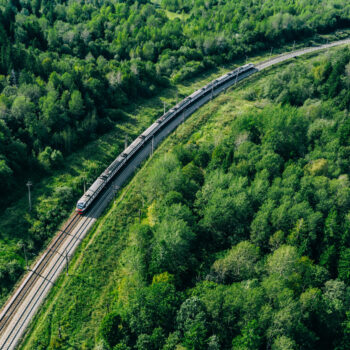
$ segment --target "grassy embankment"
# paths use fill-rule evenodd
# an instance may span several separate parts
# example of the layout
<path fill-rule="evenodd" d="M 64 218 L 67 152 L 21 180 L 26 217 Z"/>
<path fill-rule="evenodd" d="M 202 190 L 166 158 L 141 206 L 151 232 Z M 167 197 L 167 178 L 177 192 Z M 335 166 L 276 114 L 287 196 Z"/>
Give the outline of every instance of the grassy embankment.
<path fill-rule="evenodd" d="M 275 74 L 283 69 L 284 65 L 253 77 L 239 85 L 238 89 L 227 92 L 206 105 L 197 112 L 159 147 L 152 159 L 147 161 L 145 165 L 119 194 L 105 216 L 101 218 L 78 249 L 70 265 L 69 277 L 62 275 L 50 294 L 47 301 L 35 319 L 22 347 L 24 349 L 62 348 L 67 349 L 91 349 L 94 345 L 101 320 L 114 306 L 116 294 L 121 301 L 133 290 L 145 284 L 137 273 L 139 263 L 137 251 L 138 243 L 131 228 L 136 223 L 140 221 L 149 225 L 153 225 L 152 210 L 152 203 L 148 203 L 143 191 L 144 179 L 148 177 L 153 162 L 178 144 L 190 142 L 197 144 L 207 143 L 216 144 L 229 133 L 232 121 L 244 112 L 262 109 L 271 104 L 267 100 L 249 101 L 246 98 L 253 85 L 263 87 Z M 195 79 L 191 84 L 178 86 L 180 93 L 185 95 L 221 72 L 213 72 L 199 79 Z M 140 109 L 141 113 L 148 111 L 148 123 L 159 111 L 160 105 L 157 110 L 151 107 L 155 100 L 149 102 L 148 106 Z M 169 94 L 164 96 L 169 103 L 175 101 L 170 98 L 174 91 L 168 90 Z M 304 57 L 297 60 L 308 60 Z M 140 209 L 142 216 L 139 220 Z M 101 151 L 105 149 L 101 146 Z"/>

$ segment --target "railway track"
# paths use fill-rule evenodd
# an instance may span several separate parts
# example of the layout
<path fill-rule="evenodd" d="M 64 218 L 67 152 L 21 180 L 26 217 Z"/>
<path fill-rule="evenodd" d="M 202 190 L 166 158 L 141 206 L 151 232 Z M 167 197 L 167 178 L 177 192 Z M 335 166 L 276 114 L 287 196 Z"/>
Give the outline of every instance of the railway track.
<path fill-rule="evenodd" d="M 99 197 L 89 211 L 83 216 L 73 214 L 65 226 L 55 237 L 35 265 L 30 271 L 11 298 L 0 313 L 0 350 L 8 350 L 15 349 L 29 323 L 66 264 L 68 256 L 72 255 L 79 244 L 93 224 L 113 197 L 115 192 L 115 186 L 120 187 L 142 162 L 152 153 L 154 148 L 169 134 L 190 115 L 204 104 L 228 88 L 251 75 L 253 73 L 238 75 L 235 80 L 227 82 L 185 110 L 176 118 L 172 120 L 148 142 L 144 144 L 125 166 L 121 172 L 117 174 L 110 187 Z M 292 58 L 331 47 L 350 43 L 350 39 L 348 39 L 316 47 L 307 48 L 278 56 L 258 64 L 255 67 L 255 71 L 259 71 Z"/>
<path fill-rule="evenodd" d="M 11 301 L 1 315 L 0 349 L 13 349 L 17 343 L 24 330 L 48 291 L 64 267 L 66 263 L 67 256 L 72 254 L 96 219 L 101 213 L 111 196 L 110 192 L 106 191 L 99 199 L 91 210 L 84 216 L 74 215 L 63 230 L 56 237 L 46 250 L 34 269 L 32 269 L 28 279 L 23 283 L 19 293 Z"/>
<path fill-rule="evenodd" d="M 16 309 L 23 299 L 25 295 L 30 289 L 41 274 L 47 263 L 55 252 L 60 246 L 66 234 L 66 231 L 68 235 L 69 233 L 75 225 L 79 216 L 75 213 L 73 216 L 65 226 L 58 236 L 57 235 L 49 245 L 40 259 L 36 267 L 32 270 L 30 274 L 23 284 L 21 289 L 18 292 L 15 299 L 11 300 L 5 307 L 5 311 L 0 320 L 0 337 L 2 332 L 6 325 L 11 319 Z"/>

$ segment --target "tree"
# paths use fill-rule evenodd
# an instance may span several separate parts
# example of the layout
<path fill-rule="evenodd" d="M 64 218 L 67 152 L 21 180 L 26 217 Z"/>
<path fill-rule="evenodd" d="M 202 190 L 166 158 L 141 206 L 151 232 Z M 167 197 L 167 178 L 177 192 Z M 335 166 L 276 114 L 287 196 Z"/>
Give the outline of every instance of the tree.
<path fill-rule="evenodd" d="M 47 171 L 49 171 L 51 168 L 51 156 L 53 151 L 51 147 L 49 146 L 47 146 L 38 156 L 38 160 L 41 166 Z"/>
<path fill-rule="evenodd" d="M 101 323 L 99 332 L 102 338 L 112 347 L 121 341 L 125 337 L 126 331 L 126 327 L 122 320 L 120 316 L 117 312 L 113 312 L 106 315 L 103 319 Z"/>
<path fill-rule="evenodd" d="M 63 165 L 63 156 L 61 152 L 62 151 L 56 150 L 54 149 L 51 154 L 50 157 L 50 162 L 52 167 L 54 168 L 58 168 Z"/>
<path fill-rule="evenodd" d="M 76 117 L 79 117 L 83 115 L 84 111 L 84 102 L 82 98 L 81 94 L 79 90 L 74 90 L 71 95 L 71 97 L 69 101 L 69 110 L 72 115 Z"/>
<path fill-rule="evenodd" d="M 35 109 L 34 105 L 29 99 L 24 96 L 20 96 L 16 97 L 12 105 L 11 110 L 12 115 L 18 120 L 20 121 L 24 121 L 25 120 L 27 125 L 30 126 L 33 118 L 35 117 L 34 111 Z"/>
<path fill-rule="evenodd" d="M 182 304 L 178 312 L 176 317 L 177 327 L 180 331 L 184 333 L 196 320 L 200 320 L 202 322 L 207 323 L 207 312 L 204 303 L 197 297 L 192 297 L 185 300 Z"/>
<path fill-rule="evenodd" d="M 205 306 L 201 300 L 197 297 L 191 297 L 183 302 L 177 314 L 176 320 L 177 322 L 177 327 L 183 335 L 183 345 L 188 349 L 195 350 L 206 349 L 207 338 L 208 330 L 208 317 L 207 312 Z"/>
<path fill-rule="evenodd" d="M 235 338 L 234 339 L 232 343 L 233 347 L 231 348 L 234 350 L 250 350 L 259 349 L 261 345 L 262 340 L 260 334 L 259 326 L 257 320 L 251 320 L 242 330 L 242 335 L 239 336 Z"/>
<path fill-rule="evenodd" d="M 13 172 L 6 163 L 7 162 L 3 159 L 0 159 L 0 180 L 4 185 L 2 189 L 2 191 L 9 187 L 12 181 L 11 182 L 11 177 L 13 173 Z"/>
<path fill-rule="evenodd" d="M 38 156 L 38 160 L 41 166 L 47 171 L 51 170 L 53 168 L 59 168 L 63 163 L 63 157 L 62 153 L 58 150 L 53 149 L 49 146 L 48 146 L 46 147 L 45 147 L 44 151 L 40 152 Z"/>
<path fill-rule="evenodd" d="M 271 348 L 273 350 L 294 350 L 297 348 L 295 343 L 294 340 L 291 339 L 283 335 L 281 336 L 279 336 L 274 342 Z"/>
<path fill-rule="evenodd" d="M 249 198 L 244 188 L 236 193 L 231 193 L 222 189 L 217 189 L 216 191 L 208 201 L 207 206 L 203 209 L 204 213 L 202 223 L 203 226 L 212 233 L 214 242 L 219 246 L 222 245 L 227 245 L 228 242 L 232 244 L 237 242 L 237 240 L 245 237 L 246 233 L 244 227 L 244 222 L 249 220 L 251 209 Z"/>
<path fill-rule="evenodd" d="M 166 271 L 176 274 L 183 273 L 188 269 L 191 256 L 191 243 L 194 238 L 194 234 L 188 224 L 182 219 L 177 219 L 173 217 L 162 221 L 156 226 L 154 234 L 154 240 L 152 254 L 151 270 L 155 273 Z"/>
<path fill-rule="evenodd" d="M 170 333 L 166 341 L 162 350 L 176 350 L 180 342 L 180 332 L 176 331 L 177 332 Z"/>
<path fill-rule="evenodd" d="M 338 274 L 340 279 L 346 282 L 347 281 L 349 281 L 350 277 L 350 248 L 343 248 L 340 254 L 340 256 L 338 264 Z"/>
<path fill-rule="evenodd" d="M 298 263 L 299 259 L 298 254 L 296 248 L 291 246 L 284 245 L 279 248 L 271 255 L 268 257 L 267 264 L 267 269 L 270 274 L 275 274 L 282 278 L 287 278 L 294 273 L 298 271 Z"/>
<path fill-rule="evenodd" d="M 184 338 L 183 343 L 185 345 L 186 349 L 193 350 L 202 350 L 207 349 L 206 336 L 207 338 L 207 330 L 205 326 L 202 322 L 199 321 L 193 322 L 190 327 L 189 327 L 184 334 Z"/>
<path fill-rule="evenodd" d="M 137 290 L 131 298 L 127 308 L 126 309 L 126 316 L 131 329 L 138 335 L 145 334 L 152 334 L 153 329 L 160 327 L 168 333 L 173 327 L 176 311 L 179 305 L 179 296 L 176 291 L 174 286 L 170 283 L 162 282 L 156 282 L 151 285 Z"/>
<path fill-rule="evenodd" d="M 195 163 L 191 162 L 190 163 L 183 167 L 182 171 L 185 176 L 190 180 L 192 180 L 196 182 L 201 185 L 203 185 L 204 179 L 203 173 L 202 172 L 200 168 L 193 164 Z"/>
<path fill-rule="evenodd" d="M 212 272 L 216 278 L 218 282 L 231 283 L 234 281 L 238 281 L 251 278 L 255 276 L 256 272 L 256 263 L 259 258 L 259 248 L 247 241 L 241 242 L 233 247 L 227 252 L 225 257 L 216 261 L 215 262 L 212 267 Z"/>

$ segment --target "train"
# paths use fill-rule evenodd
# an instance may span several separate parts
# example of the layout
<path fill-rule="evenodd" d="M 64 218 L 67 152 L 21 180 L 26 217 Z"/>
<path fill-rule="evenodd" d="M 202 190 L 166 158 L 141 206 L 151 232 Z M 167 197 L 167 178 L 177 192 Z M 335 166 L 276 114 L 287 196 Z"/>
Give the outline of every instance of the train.
<path fill-rule="evenodd" d="M 173 119 L 181 115 L 187 109 L 193 106 L 203 99 L 209 96 L 213 97 L 213 94 L 233 84 L 244 75 L 249 75 L 256 71 L 254 64 L 250 63 L 237 68 L 216 79 L 190 95 L 178 103 L 165 113 L 159 118 L 130 144 L 101 174 L 77 202 L 76 211 L 80 214 L 84 214 L 99 195 L 102 192 L 115 176 L 137 152 L 141 147 L 147 143 L 162 129 Z"/>

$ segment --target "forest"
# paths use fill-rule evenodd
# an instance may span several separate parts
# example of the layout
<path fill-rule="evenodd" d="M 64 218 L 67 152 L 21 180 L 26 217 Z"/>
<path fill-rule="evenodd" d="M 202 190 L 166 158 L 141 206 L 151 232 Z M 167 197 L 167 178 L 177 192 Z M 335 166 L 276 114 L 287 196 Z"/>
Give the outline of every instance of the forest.
<path fill-rule="evenodd" d="M 109 131 L 124 118 L 124 109 L 140 100 L 153 96 L 166 87 L 196 76 L 209 69 L 233 62 L 258 52 L 270 51 L 287 43 L 314 37 L 319 33 L 327 33 L 349 26 L 350 6 L 346 0 L 300 1 L 237 1 L 197 0 L 193 2 L 164 0 L 160 2 L 139 1 L 59 0 L 0 0 L 0 182 L 0 208 L 5 209 L 22 195 L 27 179 L 39 180 L 62 168 L 70 154 Z M 72 208 L 81 191 L 77 186 L 63 185 L 53 192 L 47 200 L 34 207 L 31 213 L 20 218 L 20 222 L 11 234 L 0 232 L 0 300 L 9 291 L 25 267 L 25 249 L 33 256 L 40 250 Z"/>
<path fill-rule="evenodd" d="M 289 67 L 260 91 L 247 91 L 247 100 L 269 99 L 280 106 L 261 111 L 258 121 L 255 112 L 236 121 L 230 136 L 219 144 L 180 146 L 158 164 L 163 172 L 156 171 L 144 188 L 151 188 L 156 224 L 135 227 L 134 232 L 143 244 L 140 274 L 148 285 L 133 296 L 133 311 L 122 305 L 105 317 L 97 337 L 109 348 L 170 349 L 180 346 L 190 349 L 219 348 L 299 347 L 310 348 L 314 346 L 343 349 L 349 336 L 348 302 L 349 252 L 347 197 L 349 156 L 347 111 L 350 103 L 349 52 L 343 51 L 330 59 L 326 58 L 312 66 Z M 0 0 L 0 181 L 0 208 L 4 209 L 21 194 L 29 177 L 44 178 L 63 167 L 69 155 L 108 132 L 124 118 L 124 109 L 138 101 L 155 96 L 166 87 L 188 80 L 211 69 L 292 43 L 350 26 L 350 4 L 344 0 L 290 1 L 202 0 L 122 1 L 84 0 Z M 74 187 L 63 186 L 56 189 L 50 198 L 35 206 L 30 214 L 20 218 L 10 237 L 0 232 L 0 300 L 4 299 L 25 269 L 26 252 L 36 256 L 72 208 L 81 191 Z M 239 293 L 247 297 L 247 304 L 225 305 L 227 297 Z M 151 302 L 158 294 L 168 298 L 162 310 Z M 247 266 L 235 266 L 235 258 L 243 250 Z M 260 318 L 252 318 L 247 307 L 255 302 Z M 273 269 L 281 259 L 279 254 L 290 259 L 277 272 Z M 213 299 L 214 295 L 221 299 L 223 309 L 221 315 Z M 134 316 L 139 314 L 144 316 L 142 324 Z M 296 319 L 285 319 L 288 311 Z M 276 315 L 275 329 L 270 328 Z M 285 130 L 295 130 L 291 137 Z M 316 310 L 312 306 L 327 305 Z M 289 276 L 285 282 L 280 275 Z"/>
<path fill-rule="evenodd" d="M 45 310 L 24 349 L 69 349 L 73 346 L 103 350 L 217 350 L 222 349 L 243 350 L 268 349 L 275 350 L 348 349 L 350 341 L 350 118 L 349 113 L 350 49 L 346 47 L 313 59 L 289 64 L 259 83 L 255 81 L 243 89 L 242 97 L 251 104 L 249 108 L 226 120 L 226 131 L 221 139 L 216 138 L 221 129 L 205 128 L 210 113 L 216 113 L 214 108 L 204 113 L 205 122 L 185 133 L 178 132 L 149 164 L 120 204 L 107 218 L 94 245 L 84 251 L 84 258 L 77 266 L 58 297 Z M 235 99 L 230 94 L 224 100 L 228 106 Z M 211 132 L 213 139 L 204 137 Z"/>
<path fill-rule="evenodd" d="M 245 55 L 296 40 L 348 26 L 350 22 L 350 5 L 345 1 L 308 1 L 234 1 L 200 0 L 193 2 L 164 0 L 160 3 L 124 1 L 10 0 L 1 0 L 0 5 L 0 123 L 1 132 L 0 155 L 1 204 L 4 205 L 5 194 L 23 184 L 22 172 L 48 172 L 53 168 L 60 167 L 65 156 L 90 140 L 105 132 L 122 117 L 122 108 L 139 97 L 146 97 L 156 94 L 159 89 L 170 83 L 189 78 L 211 67 L 232 61 Z M 181 14 L 170 21 L 165 11 L 171 11 Z"/>

